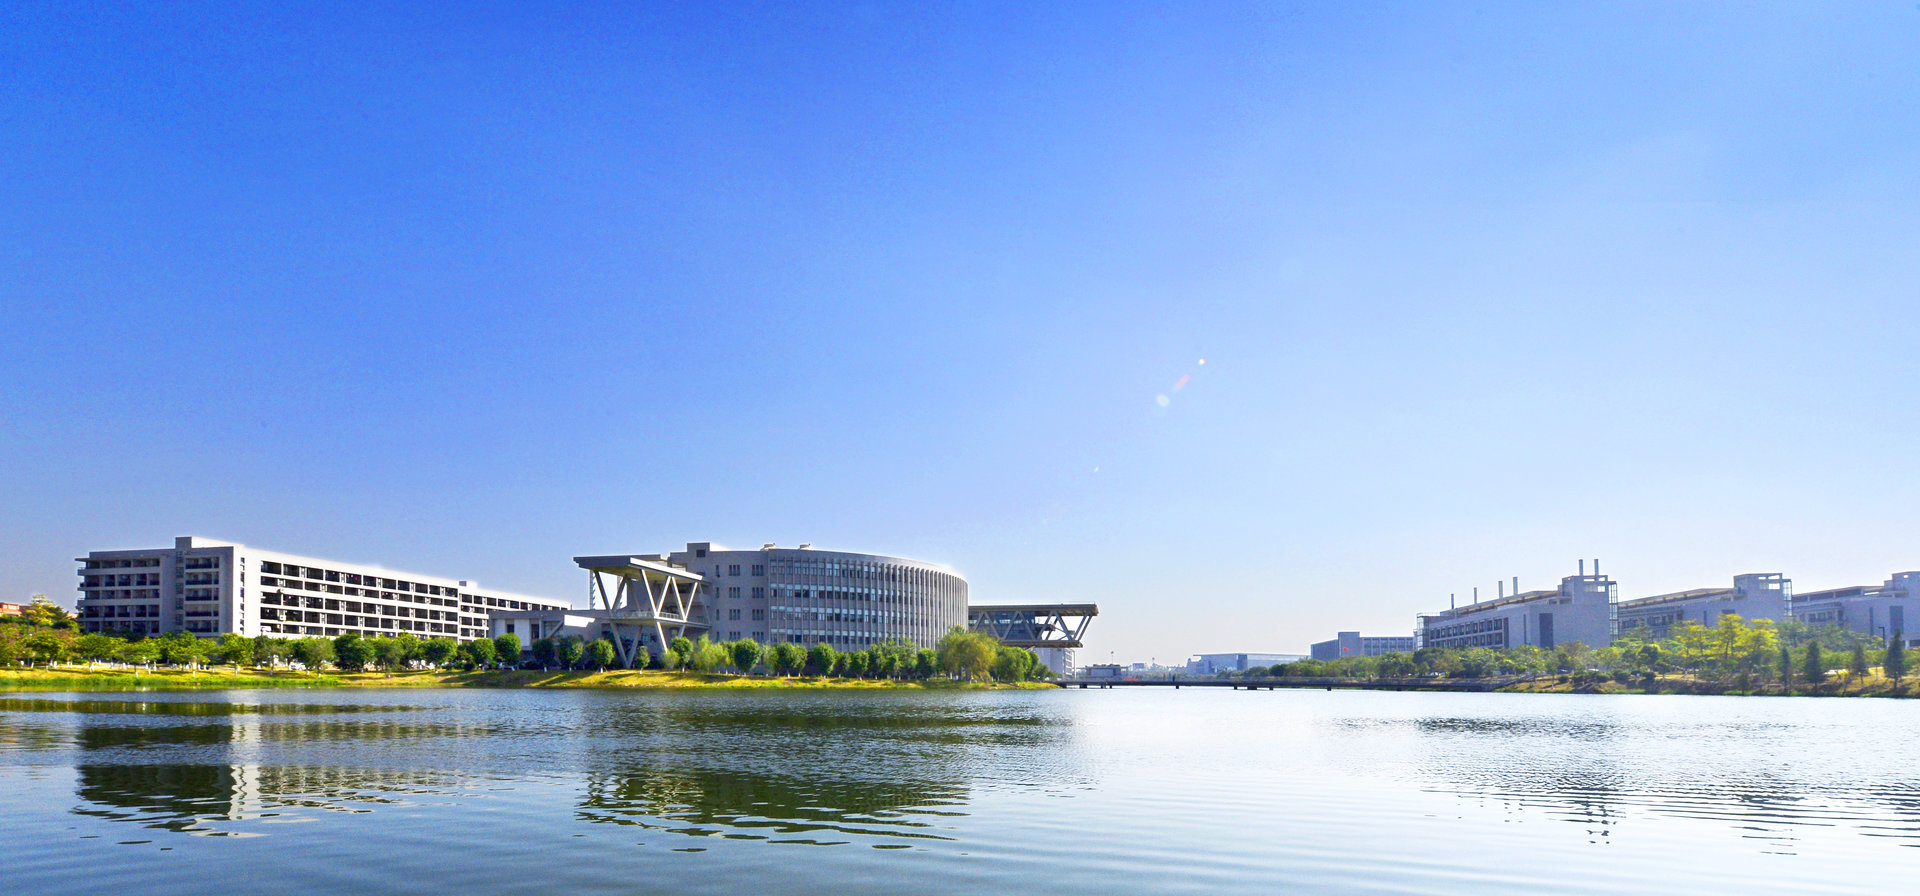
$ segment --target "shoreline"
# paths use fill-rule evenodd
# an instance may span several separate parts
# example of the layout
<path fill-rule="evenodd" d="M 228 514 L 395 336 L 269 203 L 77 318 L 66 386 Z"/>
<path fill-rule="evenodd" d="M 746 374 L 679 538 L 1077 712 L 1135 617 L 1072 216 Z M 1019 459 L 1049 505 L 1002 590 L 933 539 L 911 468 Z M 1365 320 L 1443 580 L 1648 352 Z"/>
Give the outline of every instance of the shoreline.
<path fill-rule="evenodd" d="M 296 689 L 413 688 L 650 690 L 655 689 L 733 690 L 995 690 L 1054 689 L 1050 682 L 988 683 L 949 681 L 907 681 L 805 677 L 761 677 L 727 674 L 648 670 L 556 671 L 521 670 L 476 672 L 420 670 L 398 672 L 314 673 L 285 670 L 177 669 L 161 670 L 67 667 L 52 669 L 0 669 L 0 692 L 102 692 L 288 688 Z"/>

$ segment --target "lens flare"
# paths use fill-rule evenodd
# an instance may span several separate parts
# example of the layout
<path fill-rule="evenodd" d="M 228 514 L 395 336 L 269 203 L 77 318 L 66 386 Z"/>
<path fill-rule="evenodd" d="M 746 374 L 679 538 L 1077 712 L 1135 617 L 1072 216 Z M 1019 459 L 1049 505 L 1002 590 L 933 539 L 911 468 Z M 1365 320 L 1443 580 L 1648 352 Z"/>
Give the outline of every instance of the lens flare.
<path fill-rule="evenodd" d="M 1184 388 L 1191 380 L 1191 374 L 1183 374 L 1173 387 L 1174 391 L 1178 391 Z"/>
<path fill-rule="evenodd" d="M 1170 406 L 1170 399 L 1166 394 L 1157 395 L 1155 400 L 1158 406 L 1164 408 Z"/>

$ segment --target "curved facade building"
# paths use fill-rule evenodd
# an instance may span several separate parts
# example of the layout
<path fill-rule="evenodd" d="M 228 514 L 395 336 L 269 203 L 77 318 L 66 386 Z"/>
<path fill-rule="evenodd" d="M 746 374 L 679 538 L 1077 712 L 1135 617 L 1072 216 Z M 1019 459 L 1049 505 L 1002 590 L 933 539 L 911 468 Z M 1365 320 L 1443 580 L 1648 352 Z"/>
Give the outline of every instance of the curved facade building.
<path fill-rule="evenodd" d="M 707 579 L 698 607 L 712 637 L 720 641 L 750 638 L 761 643 L 829 644 L 837 649 L 860 649 L 878 641 L 902 639 L 930 648 L 949 630 L 967 625 L 968 588 L 964 577 L 942 565 L 888 556 L 767 545 L 757 550 L 730 550 L 707 543 L 689 543 L 684 551 L 672 553 L 667 559 Z"/>

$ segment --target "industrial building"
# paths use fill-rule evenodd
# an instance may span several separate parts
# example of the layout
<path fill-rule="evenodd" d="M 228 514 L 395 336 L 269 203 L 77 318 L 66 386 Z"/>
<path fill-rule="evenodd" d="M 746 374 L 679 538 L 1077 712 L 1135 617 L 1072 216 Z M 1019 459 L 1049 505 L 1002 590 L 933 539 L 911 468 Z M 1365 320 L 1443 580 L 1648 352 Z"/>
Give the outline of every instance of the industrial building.
<path fill-rule="evenodd" d="M 1831 625 L 1889 640 L 1897 633 L 1912 647 L 1920 647 L 1920 632 L 1914 631 L 1916 621 L 1908 619 L 1908 610 L 1920 608 L 1920 572 L 1896 572 L 1880 586 L 1855 586 L 1804 593 L 1794 596 L 1791 605 L 1792 618 L 1815 627 Z"/>
<path fill-rule="evenodd" d="M 1310 657 L 1315 660 L 1334 660 L 1352 657 L 1375 656 L 1398 652 L 1410 652 L 1415 649 L 1415 639 L 1412 635 L 1398 636 L 1364 636 L 1356 632 L 1338 632 L 1335 638 L 1310 645 Z"/>
<path fill-rule="evenodd" d="M 1790 618 L 1794 597 L 1790 580 L 1778 573 L 1752 573 L 1734 576 L 1732 588 L 1704 588 L 1621 601 L 1617 606 L 1616 636 L 1645 627 L 1650 638 L 1667 638 L 1672 627 L 1684 621 L 1710 627 L 1716 625 L 1722 615 L 1736 614 L 1746 619 L 1765 619 L 1779 621 Z"/>
<path fill-rule="evenodd" d="M 1418 617 L 1415 647 L 1508 649 L 1525 645 L 1547 649 L 1575 641 L 1595 647 L 1611 644 L 1618 584 L 1600 574 L 1598 560 L 1589 575 L 1582 560 L 1579 574 L 1563 578 L 1557 589 L 1520 592 L 1515 578 L 1513 595 L 1505 595 L 1503 582 L 1495 600 L 1473 603 Z"/>
<path fill-rule="evenodd" d="M 86 632 L 123 632 L 153 636 L 182 631 L 208 638 L 224 634 L 289 636 L 390 635 L 409 633 L 422 638 L 445 637 L 467 640 L 487 636 L 489 616 L 499 612 L 565 608 L 567 601 L 484 589 L 467 580 L 400 572 L 379 567 L 268 551 L 236 543 L 184 535 L 171 548 L 95 551 L 81 558 L 78 621 Z"/>

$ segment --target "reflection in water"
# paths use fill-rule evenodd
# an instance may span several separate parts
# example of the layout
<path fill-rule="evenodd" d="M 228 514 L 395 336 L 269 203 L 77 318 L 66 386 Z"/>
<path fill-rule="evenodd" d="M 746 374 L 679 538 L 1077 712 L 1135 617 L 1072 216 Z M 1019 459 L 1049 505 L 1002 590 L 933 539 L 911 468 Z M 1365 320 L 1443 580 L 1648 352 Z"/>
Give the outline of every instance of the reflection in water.
<path fill-rule="evenodd" d="M 688 771 L 662 767 L 617 774 L 597 773 L 589 775 L 578 817 L 587 821 L 626 824 L 672 833 L 782 842 L 845 843 L 848 837 L 948 839 L 934 832 L 928 816 L 957 813 L 969 794 L 963 782 L 895 781 L 891 782 L 807 780 L 741 771 Z"/>
<path fill-rule="evenodd" d="M 1429 791 L 1496 800 L 1510 812 L 1536 812 L 1584 826 L 1598 838 L 1636 813 L 1719 822 L 1745 831 L 1744 836 L 1790 848 L 1796 827 L 1848 825 L 1876 836 L 1909 839 L 1920 848 L 1920 786 L 1905 778 L 1861 773 L 1864 769 L 1837 768 L 1837 775 L 1807 774 L 1811 769 L 1770 756 L 1763 746 L 1780 737 L 1783 726 L 1764 720 L 1680 722 L 1654 730 L 1605 718 L 1578 718 L 1421 716 L 1409 718 L 1342 718 L 1333 726 L 1388 741 L 1410 734 L 1420 745 L 1417 773 Z"/>

